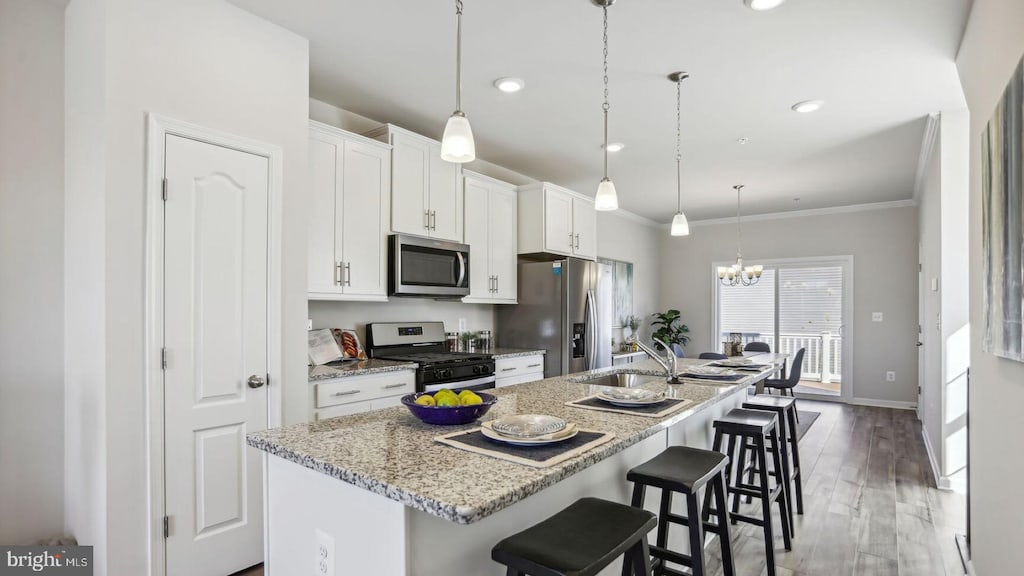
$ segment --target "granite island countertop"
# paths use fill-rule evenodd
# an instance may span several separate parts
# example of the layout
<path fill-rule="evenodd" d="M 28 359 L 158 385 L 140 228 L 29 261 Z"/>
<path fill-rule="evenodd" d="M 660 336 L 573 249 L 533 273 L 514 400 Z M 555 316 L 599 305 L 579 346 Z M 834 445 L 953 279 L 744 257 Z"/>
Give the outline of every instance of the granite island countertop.
<path fill-rule="evenodd" d="M 406 370 L 416 370 L 417 363 L 401 362 L 377 359 L 366 359 L 368 360 L 340 362 L 322 365 L 308 366 L 308 379 L 310 383 L 322 380 Z"/>
<path fill-rule="evenodd" d="M 435 436 L 479 426 L 475 423 L 459 426 L 432 426 L 420 422 L 404 406 L 252 433 L 247 436 L 248 445 L 432 515 L 461 524 L 470 524 L 501 510 L 643 440 L 715 404 L 719 400 L 743 390 L 765 374 L 753 374 L 736 383 L 693 382 L 670 386 L 661 378 L 643 386 L 655 390 L 665 390 L 672 397 L 692 399 L 695 404 L 661 419 L 567 407 L 564 403 L 594 394 L 600 387 L 578 382 L 597 375 L 619 372 L 664 374 L 652 360 L 511 386 L 490 391 L 500 398 L 484 418 L 489 419 L 514 413 L 543 413 L 562 417 L 586 429 L 610 432 L 616 436 L 609 442 L 551 468 L 533 468 L 452 448 L 435 442 Z M 699 360 L 682 359 L 679 365 L 707 363 Z"/>

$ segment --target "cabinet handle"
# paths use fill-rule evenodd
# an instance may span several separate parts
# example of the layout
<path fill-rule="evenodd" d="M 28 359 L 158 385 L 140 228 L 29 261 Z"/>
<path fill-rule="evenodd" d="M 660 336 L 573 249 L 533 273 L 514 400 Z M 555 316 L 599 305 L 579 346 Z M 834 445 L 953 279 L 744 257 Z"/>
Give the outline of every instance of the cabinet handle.
<path fill-rule="evenodd" d="M 436 211 L 431 209 L 430 214 L 430 230 L 436 230 Z"/>
<path fill-rule="evenodd" d="M 361 391 L 357 389 L 353 390 L 350 390 L 341 392 L 337 392 L 331 395 L 333 397 L 347 396 L 360 393 Z"/>
<path fill-rule="evenodd" d="M 351 286 L 351 268 L 350 270 L 351 262 L 346 262 L 344 266 L 345 274 L 345 286 Z"/>
<path fill-rule="evenodd" d="M 572 232 L 569 233 L 569 238 L 570 240 L 569 245 L 570 249 L 573 249 L 574 245 L 574 236 Z"/>
<path fill-rule="evenodd" d="M 494 292 L 497 293 L 499 292 L 499 278 L 496 274 L 494 277 Z"/>
<path fill-rule="evenodd" d="M 341 274 L 343 263 L 344 262 L 338 261 L 335 266 L 335 271 L 334 277 L 335 285 L 342 285 L 342 279 Z"/>
<path fill-rule="evenodd" d="M 578 250 L 579 250 L 579 236 L 581 236 L 577 233 L 576 235 L 575 233 L 575 249 Z"/>
<path fill-rule="evenodd" d="M 538 363 L 536 364 L 531 364 L 526 367 L 539 367 L 542 365 Z"/>
<path fill-rule="evenodd" d="M 424 227 L 426 230 L 430 230 L 430 211 L 424 211 Z"/>
<path fill-rule="evenodd" d="M 508 368 L 504 368 L 500 371 L 504 372 L 513 371 L 517 369 L 514 367 L 510 367 Z"/>
<path fill-rule="evenodd" d="M 383 388 L 386 389 L 390 389 L 399 388 L 407 386 L 407 383 L 395 383 L 393 384 L 389 384 L 384 386 Z"/>

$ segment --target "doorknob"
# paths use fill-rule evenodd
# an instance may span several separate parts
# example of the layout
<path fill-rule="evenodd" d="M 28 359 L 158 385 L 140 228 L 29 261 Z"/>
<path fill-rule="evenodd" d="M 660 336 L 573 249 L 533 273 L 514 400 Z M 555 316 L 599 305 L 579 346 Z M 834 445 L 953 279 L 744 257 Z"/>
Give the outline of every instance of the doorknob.
<path fill-rule="evenodd" d="M 264 386 L 266 382 L 264 377 L 255 374 L 250 376 L 247 380 L 247 385 L 251 388 L 255 389 Z"/>
<path fill-rule="evenodd" d="M 923 342 L 919 341 L 916 344 L 917 347 L 919 347 L 923 346 Z"/>

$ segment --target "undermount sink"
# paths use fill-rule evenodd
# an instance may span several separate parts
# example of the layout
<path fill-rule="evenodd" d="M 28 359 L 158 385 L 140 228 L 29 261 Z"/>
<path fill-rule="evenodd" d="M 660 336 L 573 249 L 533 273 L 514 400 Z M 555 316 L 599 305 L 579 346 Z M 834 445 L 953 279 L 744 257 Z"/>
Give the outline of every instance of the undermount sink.
<path fill-rule="evenodd" d="M 632 388 L 641 386 L 648 383 L 665 381 L 664 377 L 633 373 L 623 372 L 603 375 L 578 381 L 581 383 L 599 386 Z"/>

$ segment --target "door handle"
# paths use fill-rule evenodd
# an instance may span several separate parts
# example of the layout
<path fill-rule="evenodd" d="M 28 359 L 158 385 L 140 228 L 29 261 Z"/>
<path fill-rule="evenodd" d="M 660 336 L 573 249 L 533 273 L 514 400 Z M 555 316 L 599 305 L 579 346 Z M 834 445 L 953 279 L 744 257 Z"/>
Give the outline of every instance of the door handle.
<path fill-rule="evenodd" d="M 575 247 L 573 247 L 577 250 L 579 250 L 579 236 L 581 236 L 577 233 L 576 235 L 575 233 Z"/>
<path fill-rule="evenodd" d="M 344 281 L 346 286 L 351 286 L 351 262 L 346 262 L 344 266 L 345 274 L 345 279 Z"/>
<path fill-rule="evenodd" d="M 917 343 L 916 341 L 916 346 L 919 347 L 923 346 L 923 342 L 919 341 Z"/>
<path fill-rule="evenodd" d="M 335 276 L 334 280 L 336 285 L 343 285 L 341 272 L 342 270 L 343 262 L 338 261 L 335 266 L 335 272 L 334 276 Z"/>
<path fill-rule="evenodd" d="M 496 274 L 494 277 L 494 293 L 497 293 L 499 290 L 499 278 Z"/>
<path fill-rule="evenodd" d="M 570 249 L 573 249 L 574 245 L 574 236 L 572 232 L 569 233 L 569 238 L 570 240 L 569 245 Z"/>
<path fill-rule="evenodd" d="M 466 261 L 463 252 L 455 252 L 459 263 L 459 274 L 457 282 L 457 286 L 460 287 L 462 286 L 466 275 Z"/>
<path fill-rule="evenodd" d="M 424 212 L 424 227 L 426 230 L 430 230 L 430 211 L 426 210 Z"/>
<path fill-rule="evenodd" d="M 430 214 L 430 230 L 436 230 L 436 211 L 431 209 Z"/>
<path fill-rule="evenodd" d="M 249 388 L 255 389 L 259 388 L 265 385 L 266 381 L 264 377 L 256 374 L 250 376 L 247 380 L 247 384 Z"/>
<path fill-rule="evenodd" d="M 392 384 L 388 384 L 383 387 L 385 389 L 392 389 L 397 388 L 404 387 L 408 384 L 404 383 L 396 383 Z"/>

